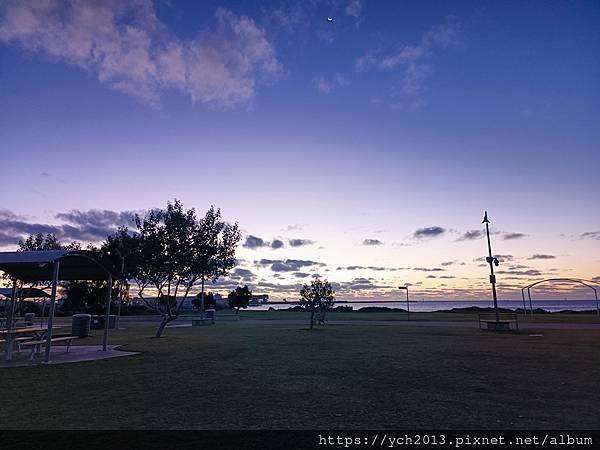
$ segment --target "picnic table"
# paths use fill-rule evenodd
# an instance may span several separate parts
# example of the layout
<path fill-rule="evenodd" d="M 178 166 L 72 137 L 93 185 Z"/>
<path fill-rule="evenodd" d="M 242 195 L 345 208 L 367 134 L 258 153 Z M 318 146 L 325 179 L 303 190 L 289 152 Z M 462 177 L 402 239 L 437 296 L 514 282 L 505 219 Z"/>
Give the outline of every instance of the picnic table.
<path fill-rule="evenodd" d="M 15 328 L 8 330 L 0 330 L 0 338 L 5 338 L 5 356 L 7 361 L 11 361 L 13 351 L 14 343 L 20 341 L 32 340 L 39 341 L 44 339 L 47 332 L 48 331 L 46 327 L 34 326 L 28 326 L 30 327 Z M 60 325 L 52 328 L 54 329 L 61 328 Z"/>

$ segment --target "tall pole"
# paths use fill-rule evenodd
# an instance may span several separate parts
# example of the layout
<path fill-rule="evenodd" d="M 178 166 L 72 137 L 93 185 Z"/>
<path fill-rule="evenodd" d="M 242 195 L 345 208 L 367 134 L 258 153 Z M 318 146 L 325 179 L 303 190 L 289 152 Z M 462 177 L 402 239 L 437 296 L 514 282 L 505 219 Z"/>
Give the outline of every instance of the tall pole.
<path fill-rule="evenodd" d="M 107 351 L 107 347 L 108 333 L 110 313 L 110 308 L 112 289 L 112 276 L 109 276 L 107 283 L 107 292 L 105 312 L 105 325 L 103 337 L 103 351 Z"/>
<path fill-rule="evenodd" d="M 50 355 L 52 338 L 52 329 L 55 310 L 56 296 L 57 288 L 59 277 L 60 264 L 60 260 L 56 260 L 54 263 L 53 272 L 53 281 L 51 293 L 51 300 L 49 312 L 48 317 L 46 337 L 45 356 L 45 362 L 48 363 L 50 359 Z"/>
<path fill-rule="evenodd" d="M 119 327 L 119 326 L 121 311 L 122 298 L 124 294 L 123 295 L 125 285 L 124 266 L 124 259 L 123 255 L 119 252 L 119 254 L 121 258 L 121 276 L 119 293 L 118 298 L 118 305 L 116 321 L 116 328 L 118 331 Z"/>
<path fill-rule="evenodd" d="M 597 315 L 600 315 L 600 307 L 597 292 L 598 291 L 594 288 L 592 288 L 594 292 L 596 303 L 597 311 Z"/>
<path fill-rule="evenodd" d="M 14 312 L 17 288 L 17 279 L 13 278 L 12 288 L 11 295 L 11 300 L 8 317 L 7 318 L 7 331 L 6 340 L 5 357 L 6 361 L 10 361 L 12 358 L 12 353 L 14 342 L 15 335 L 10 334 L 13 329 Z"/>
<path fill-rule="evenodd" d="M 489 230 L 489 224 L 490 222 L 487 215 L 487 211 L 485 211 L 484 218 L 482 222 L 486 225 L 486 230 L 488 249 L 489 255 L 487 259 L 490 267 L 490 282 L 492 285 L 492 290 L 496 321 L 499 322 L 499 315 L 497 299 L 496 285 L 496 281 L 493 266 L 495 260 L 492 255 L 492 251 L 491 246 Z"/>
<path fill-rule="evenodd" d="M 407 311 L 407 320 L 410 321 L 410 313 L 409 296 L 409 290 L 407 285 L 406 288 L 406 293 Z"/>

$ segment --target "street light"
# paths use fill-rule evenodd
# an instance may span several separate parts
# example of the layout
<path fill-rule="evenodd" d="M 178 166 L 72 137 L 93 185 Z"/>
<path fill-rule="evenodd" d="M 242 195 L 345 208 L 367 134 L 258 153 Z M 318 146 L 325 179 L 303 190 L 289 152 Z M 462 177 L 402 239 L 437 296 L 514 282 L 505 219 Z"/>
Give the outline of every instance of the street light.
<path fill-rule="evenodd" d="M 497 299 L 496 284 L 496 280 L 494 272 L 494 265 L 498 266 L 499 264 L 498 259 L 492 256 L 492 253 L 490 240 L 489 225 L 490 222 L 487 215 L 487 211 L 485 211 L 484 216 L 482 223 L 485 224 L 486 230 L 488 249 L 489 255 L 486 259 L 490 267 L 490 282 L 492 285 L 492 290 L 496 322 L 499 323 L 499 315 Z"/>
<path fill-rule="evenodd" d="M 407 320 L 410 321 L 410 316 L 409 297 L 409 292 L 408 285 L 404 285 L 406 286 L 401 286 L 397 288 L 401 290 L 406 290 L 406 294 L 407 312 Z"/>
<path fill-rule="evenodd" d="M 124 273 L 125 265 L 125 256 L 129 256 L 129 253 L 123 255 L 124 251 L 123 239 L 121 235 L 119 238 L 119 248 L 114 249 L 120 259 L 121 265 L 121 274 L 120 281 L 121 285 L 119 290 L 118 301 L 118 305 L 116 321 L 116 329 L 119 330 L 119 325 L 121 312 L 122 298 L 124 294 L 127 283 L 126 278 Z M 110 256 L 110 251 L 108 253 Z"/>

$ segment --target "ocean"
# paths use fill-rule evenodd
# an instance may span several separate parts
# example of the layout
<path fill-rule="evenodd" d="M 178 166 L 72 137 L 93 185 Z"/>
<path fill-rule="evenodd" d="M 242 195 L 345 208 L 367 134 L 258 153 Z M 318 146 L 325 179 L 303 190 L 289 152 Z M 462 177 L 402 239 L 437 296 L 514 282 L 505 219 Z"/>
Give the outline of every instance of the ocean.
<path fill-rule="evenodd" d="M 410 301 L 410 310 L 416 312 L 431 312 L 445 310 L 450 310 L 454 308 L 466 308 L 471 307 L 488 308 L 493 307 L 493 302 L 488 300 L 429 301 Z M 597 310 L 597 305 L 595 300 L 532 300 L 532 306 L 534 310 L 538 308 L 550 312 L 568 310 L 576 311 Z M 334 306 L 349 306 L 356 310 L 366 307 L 382 307 L 406 309 L 407 303 L 404 301 L 376 300 L 337 300 Z M 286 309 L 298 305 L 298 302 L 273 302 L 249 307 L 250 310 Z M 523 304 L 522 300 L 498 300 L 499 307 L 512 310 L 523 309 Z M 526 300 L 526 306 L 529 310 L 529 302 Z"/>

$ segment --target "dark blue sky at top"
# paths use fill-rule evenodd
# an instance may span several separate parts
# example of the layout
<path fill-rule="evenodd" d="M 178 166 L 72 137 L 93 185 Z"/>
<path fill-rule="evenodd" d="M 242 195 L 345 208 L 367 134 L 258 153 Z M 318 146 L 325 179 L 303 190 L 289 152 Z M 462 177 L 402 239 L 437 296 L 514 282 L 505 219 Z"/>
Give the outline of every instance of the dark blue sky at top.
<path fill-rule="evenodd" d="M 417 2 L 379 1 L 365 2 L 358 23 L 344 12 L 345 2 L 305 2 L 304 20 L 291 25 L 278 23 L 272 11 L 290 7 L 291 2 L 190 2 L 156 3 L 156 15 L 179 40 L 193 39 L 213 26 L 218 7 L 252 18 L 273 45 L 283 73 L 274 81 L 257 82 L 252 102 L 229 106 L 192 103 L 189 96 L 168 88 L 162 91 L 158 108 L 101 84 L 94 73 L 23 48 L 17 43 L 0 43 L 0 124 L 4 163 L 36 174 L 35 162 L 63 178 L 78 177 L 82 169 L 112 167 L 107 176 L 113 182 L 151 176 L 154 171 L 169 169 L 165 179 L 175 181 L 176 168 L 190 180 L 198 174 L 212 181 L 225 178 L 229 170 L 244 170 L 247 176 L 269 177 L 286 170 L 308 170 L 310 160 L 321 159 L 321 168 L 304 176 L 320 179 L 330 170 L 332 177 L 379 178 L 406 172 L 407 182 L 419 183 L 419 196 L 471 193 L 469 199 L 484 197 L 486 179 L 493 179 L 498 199 L 507 207 L 524 198 L 530 208 L 542 191 L 551 199 L 543 205 L 574 198 L 589 206 L 597 192 L 599 92 L 600 12 L 599 2 Z M 435 50 L 427 62 L 430 71 L 417 97 L 423 105 L 413 111 L 395 97 L 402 71 L 377 68 L 356 69 L 356 59 L 379 49 L 381 55 L 394 53 L 406 45 L 418 45 L 426 31 L 443 24 L 453 15 L 461 26 L 458 44 Z M 14 197 L 17 175 L 6 176 L 2 197 L 13 209 L 24 209 Z M 314 88 L 316 77 L 330 79 L 338 74 L 346 81 L 325 94 Z M 292 195 L 300 196 L 304 181 L 291 175 Z M 174 183 L 173 196 L 186 185 Z M 70 207 L 83 207 L 79 198 Z M 34 198 L 23 193 L 21 201 Z M 558 188 L 557 180 L 569 185 Z M 84 192 L 93 192 L 91 183 Z M 146 203 L 163 202 L 153 198 Z"/>

